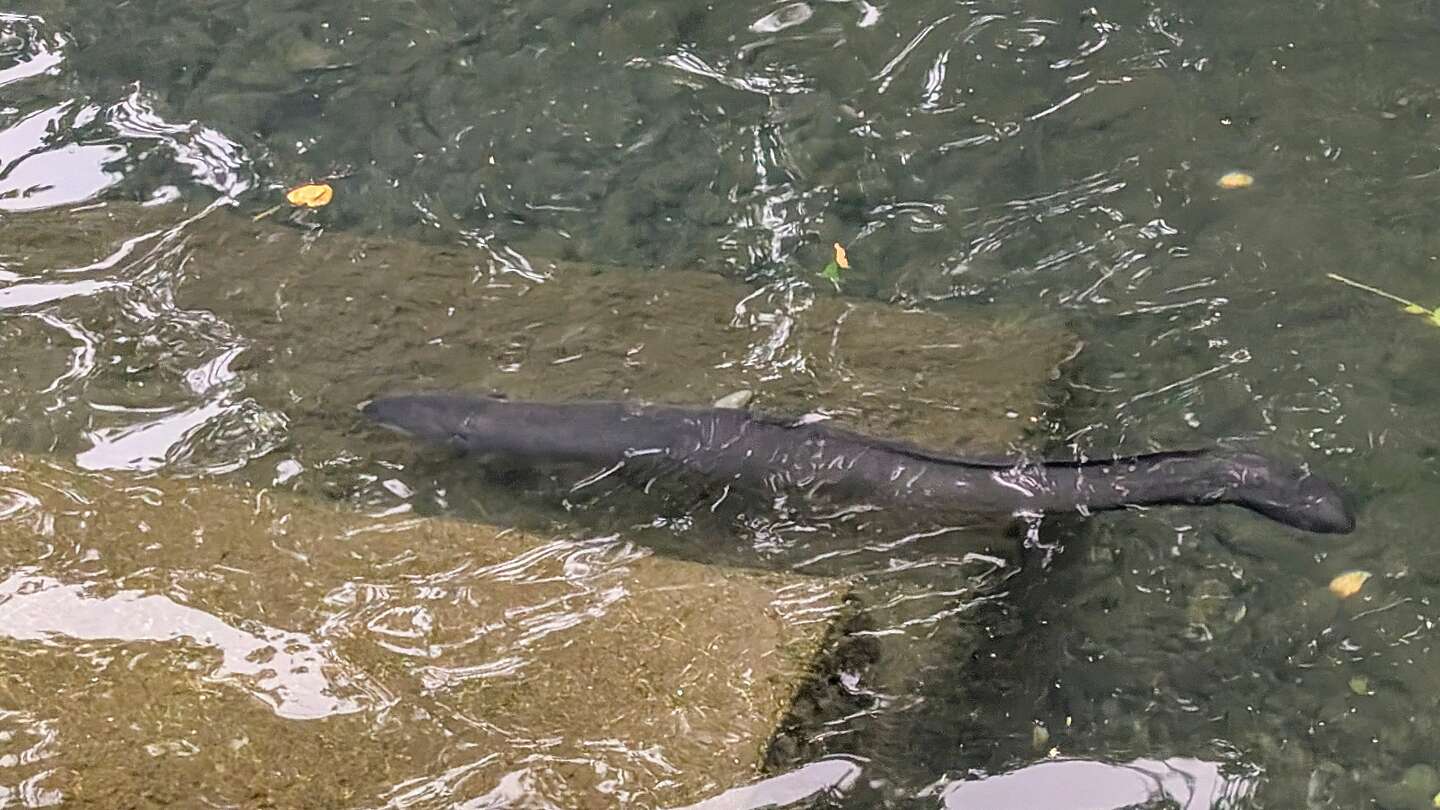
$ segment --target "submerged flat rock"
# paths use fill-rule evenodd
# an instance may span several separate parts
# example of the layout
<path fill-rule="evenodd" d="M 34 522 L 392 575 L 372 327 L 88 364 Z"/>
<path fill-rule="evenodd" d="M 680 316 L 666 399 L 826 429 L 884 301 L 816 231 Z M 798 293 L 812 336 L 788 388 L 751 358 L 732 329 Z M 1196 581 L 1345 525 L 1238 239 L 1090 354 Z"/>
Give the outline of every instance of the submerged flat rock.
<path fill-rule="evenodd" d="M 391 802 L 406 806 L 427 795 L 455 802 L 536 793 L 573 808 L 677 804 L 750 779 L 842 596 L 835 582 L 790 575 L 744 572 L 659 557 L 613 538 L 549 537 L 415 515 L 369 516 L 291 496 L 200 481 L 87 473 L 29 457 L 9 456 L 0 467 L 0 691 L 4 697 L 0 754 L 17 756 L 5 779 L 74 806 L 122 807 L 150 801 L 240 806 L 310 807 Z"/>
<path fill-rule="evenodd" d="M 930 313 L 844 296 L 819 279 L 751 283 L 704 271 L 632 269 L 504 254 L 252 220 L 229 211 L 110 205 L 6 218 L 13 276 L 0 302 L 22 344 L 0 381 L 12 407 L 0 419 L 0 441 L 73 459 L 78 469 L 15 459 L 0 479 L 1 550 L 12 574 L 0 586 L 0 670 L 7 678 L 13 737 L 48 754 L 19 778 L 93 807 L 209 796 L 218 804 L 308 806 L 318 802 L 443 806 L 473 798 L 545 797 L 564 807 L 663 806 L 720 797 L 770 766 L 784 771 L 830 723 L 867 714 L 820 685 L 795 691 L 837 612 L 838 581 L 725 567 L 720 559 L 747 565 L 789 543 L 808 557 L 805 572 L 860 573 L 856 627 L 896 630 L 865 635 L 866 686 L 877 694 L 919 695 L 935 657 L 978 648 L 985 636 L 963 606 L 1007 573 L 997 558 L 968 559 L 964 547 L 1013 548 L 990 524 L 899 536 L 839 523 L 814 536 L 766 525 L 767 538 L 662 528 L 659 546 L 712 564 L 668 560 L 616 539 L 559 536 L 538 516 L 529 532 L 401 514 L 376 519 L 323 504 L 319 492 L 372 508 L 458 506 L 461 471 L 445 480 L 358 418 L 354 406 L 382 392 L 452 388 L 538 399 L 613 398 L 703 404 L 746 390 L 751 408 L 796 415 L 817 411 L 855 429 L 947 450 L 1005 451 L 1045 418 L 1051 382 L 1077 342 L 1061 325 L 977 305 Z M 493 487 L 450 511 L 493 524 L 533 510 L 495 508 L 505 495 Z M 147 471 L 228 474 L 236 485 L 128 476 Z M 619 539 L 639 538 L 641 527 L 620 521 Z M 771 744 L 782 724 L 791 740 Z"/>

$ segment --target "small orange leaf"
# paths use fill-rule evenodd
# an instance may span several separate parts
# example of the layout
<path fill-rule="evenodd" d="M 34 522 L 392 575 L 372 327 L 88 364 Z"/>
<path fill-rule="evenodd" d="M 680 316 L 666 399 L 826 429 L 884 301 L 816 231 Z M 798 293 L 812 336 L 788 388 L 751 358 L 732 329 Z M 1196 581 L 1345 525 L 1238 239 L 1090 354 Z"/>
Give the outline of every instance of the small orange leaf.
<path fill-rule="evenodd" d="M 835 256 L 835 262 L 838 267 L 846 270 L 850 269 L 850 265 L 848 261 L 848 257 L 845 248 L 838 242 L 833 245 Z"/>
<path fill-rule="evenodd" d="M 333 189 L 328 183 L 312 183 L 299 185 L 287 191 L 285 196 L 287 201 L 293 205 L 299 207 L 317 208 L 322 207 L 330 203 L 333 197 Z"/>
<path fill-rule="evenodd" d="M 1357 593 L 1371 576 L 1369 572 L 1356 570 L 1344 573 L 1334 578 L 1329 585 L 1329 590 L 1340 598 L 1347 598 Z"/>
<path fill-rule="evenodd" d="M 1255 181 L 1254 176 L 1242 171 L 1231 171 L 1221 176 L 1217 181 L 1217 185 L 1222 189 L 1230 190 L 1248 188 L 1254 185 Z"/>

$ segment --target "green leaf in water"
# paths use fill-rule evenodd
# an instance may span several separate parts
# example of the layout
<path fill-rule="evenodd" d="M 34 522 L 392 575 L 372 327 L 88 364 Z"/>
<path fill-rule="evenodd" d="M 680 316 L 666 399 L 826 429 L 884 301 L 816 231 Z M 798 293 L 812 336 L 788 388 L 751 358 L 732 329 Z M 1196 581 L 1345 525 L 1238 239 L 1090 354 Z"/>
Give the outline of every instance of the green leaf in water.
<path fill-rule="evenodd" d="M 1425 308 L 1415 304 L 1404 306 L 1402 311 L 1409 314 L 1422 315 L 1430 314 Z"/>
<path fill-rule="evenodd" d="M 1354 694 L 1363 696 L 1371 694 L 1369 686 L 1368 678 L 1364 676 L 1354 676 L 1349 681 L 1349 687 Z"/>
<path fill-rule="evenodd" d="M 850 266 L 846 249 L 839 242 L 833 243 L 834 259 L 821 271 L 823 275 L 838 287 L 842 270 L 848 270 Z"/>

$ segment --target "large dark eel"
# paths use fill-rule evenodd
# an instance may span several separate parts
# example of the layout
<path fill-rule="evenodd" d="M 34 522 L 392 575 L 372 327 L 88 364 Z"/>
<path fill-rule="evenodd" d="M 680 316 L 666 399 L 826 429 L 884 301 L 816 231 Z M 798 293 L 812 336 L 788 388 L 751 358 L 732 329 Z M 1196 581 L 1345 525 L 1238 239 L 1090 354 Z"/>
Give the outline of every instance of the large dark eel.
<path fill-rule="evenodd" d="M 976 460 L 936 453 L 907 444 L 869 437 L 820 422 L 788 421 L 736 409 L 650 405 L 601 401 L 554 403 L 515 401 L 493 397 L 436 393 L 379 398 L 363 405 L 363 414 L 387 427 L 488 459 L 526 466 L 579 461 L 602 471 L 633 467 L 662 470 L 668 464 L 725 484 L 757 486 L 772 494 L 797 493 L 830 501 L 872 502 L 977 513 L 1042 513 L 1066 510 L 1113 510 L 1132 506 L 1235 504 L 1295 528 L 1324 533 L 1349 533 L 1355 522 L 1337 488 L 1304 470 L 1249 452 L 1183 451 L 1086 461 Z"/>

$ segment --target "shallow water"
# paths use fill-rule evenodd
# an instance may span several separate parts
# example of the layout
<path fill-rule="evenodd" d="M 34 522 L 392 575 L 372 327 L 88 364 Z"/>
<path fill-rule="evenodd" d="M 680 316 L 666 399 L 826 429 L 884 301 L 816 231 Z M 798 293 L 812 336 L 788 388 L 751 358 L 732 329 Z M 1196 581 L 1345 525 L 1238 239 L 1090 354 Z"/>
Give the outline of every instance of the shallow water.
<path fill-rule="evenodd" d="M 728 796 L 733 807 L 788 801 L 848 806 L 1027 807 L 1056 786 L 1099 807 L 1426 807 L 1440 790 L 1432 539 L 1440 446 L 1435 326 L 1382 298 L 1326 278 L 1335 272 L 1434 308 L 1440 244 L 1432 203 L 1440 186 L 1440 7 L 1432 3 L 909 3 L 849 2 L 471 5 L 253 2 L 81 4 L 52 0 L 0 12 L 0 443 L 83 470 L 249 483 L 376 512 L 409 509 L 589 541 L 604 536 L 703 563 L 847 578 L 861 605 L 767 754 L 769 780 Z M 359 426 L 350 407 L 380 390 L 423 385 L 502 387 L 530 396 L 620 395 L 631 389 L 704 403 L 741 384 L 771 407 L 827 409 L 881 429 L 945 431 L 936 413 L 999 426 L 978 443 L 1093 455 L 1229 441 L 1308 462 L 1351 493 L 1360 525 L 1349 538 L 1306 537 L 1233 510 L 1165 510 L 1044 520 L 1029 555 L 966 557 L 965 528 L 710 513 L 680 499 L 609 490 L 581 503 L 490 480 Z M 241 588 L 244 573 L 21 545 L 5 549 L 0 618 L 9 695 L 0 776 L 6 803 L 38 805 L 93 798 L 66 792 L 87 756 L 108 756 L 65 730 L 86 679 L 73 673 L 50 695 L 27 660 L 92 662 L 154 648 L 137 672 L 161 679 L 221 650 L 206 677 L 274 696 L 249 657 L 266 644 L 303 659 L 327 632 L 419 638 L 423 584 L 377 571 L 364 587 L 401 633 L 276 587 L 240 604 L 212 601 L 193 587 Z M 1013 368 L 965 364 L 965 351 L 896 352 L 896 378 L 814 396 L 798 330 L 835 293 L 818 272 L 845 243 L 844 300 L 925 313 L 1015 336 Z M 717 372 L 675 349 L 624 379 L 565 350 L 623 358 L 601 313 L 564 297 L 606 300 L 559 266 L 645 269 L 655 308 L 687 327 L 649 342 L 700 345 L 739 323 L 762 349 Z M 356 806 L 565 806 L 565 762 L 529 781 L 470 778 L 483 752 L 445 748 L 438 734 L 414 752 L 434 763 L 381 769 L 390 789 L 343 800 Z M 326 744 L 430 720 L 471 722 L 465 708 L 350 712 Z M 246 225 L 293 183 L 333 176 L 333 204 Z M 499 318 L 514 290 L 562 290 L 537 306 L 535 344 L 485 342 L 526 326 Z M 0 521 L 74 506 L 64 491 L 33 492 L 0 482 Z M 933 381 L 956 372 L 1013 380 L 972 414 Z M 198 745 L 160 725 L 124 738 L 159 767 Z M 420 685 L 424 657 L 395 650 L 374 658 L 374 679 Z M 153 797 L 244 805 L 245 799 L 159 779 Z M 1342 602 L 1325 585 L 1352 568 L 1375 576 Z M 311 270 L 340 243 L 363 277 Z M 1217 187 L 1232 169 L 1256 178 L 1249 189 Z M 715 292 L 691 270 L 760 296 Z M 352 699 L 317 689 L 305 708 Z M 271 602 L 303 627 L 267 621 Z M 96 705 L 123 706 L 138 681 Z M 622 800 L 602 778 L 587 796 Z M 93 225 L 100 203 L 118 219 Z"/>

